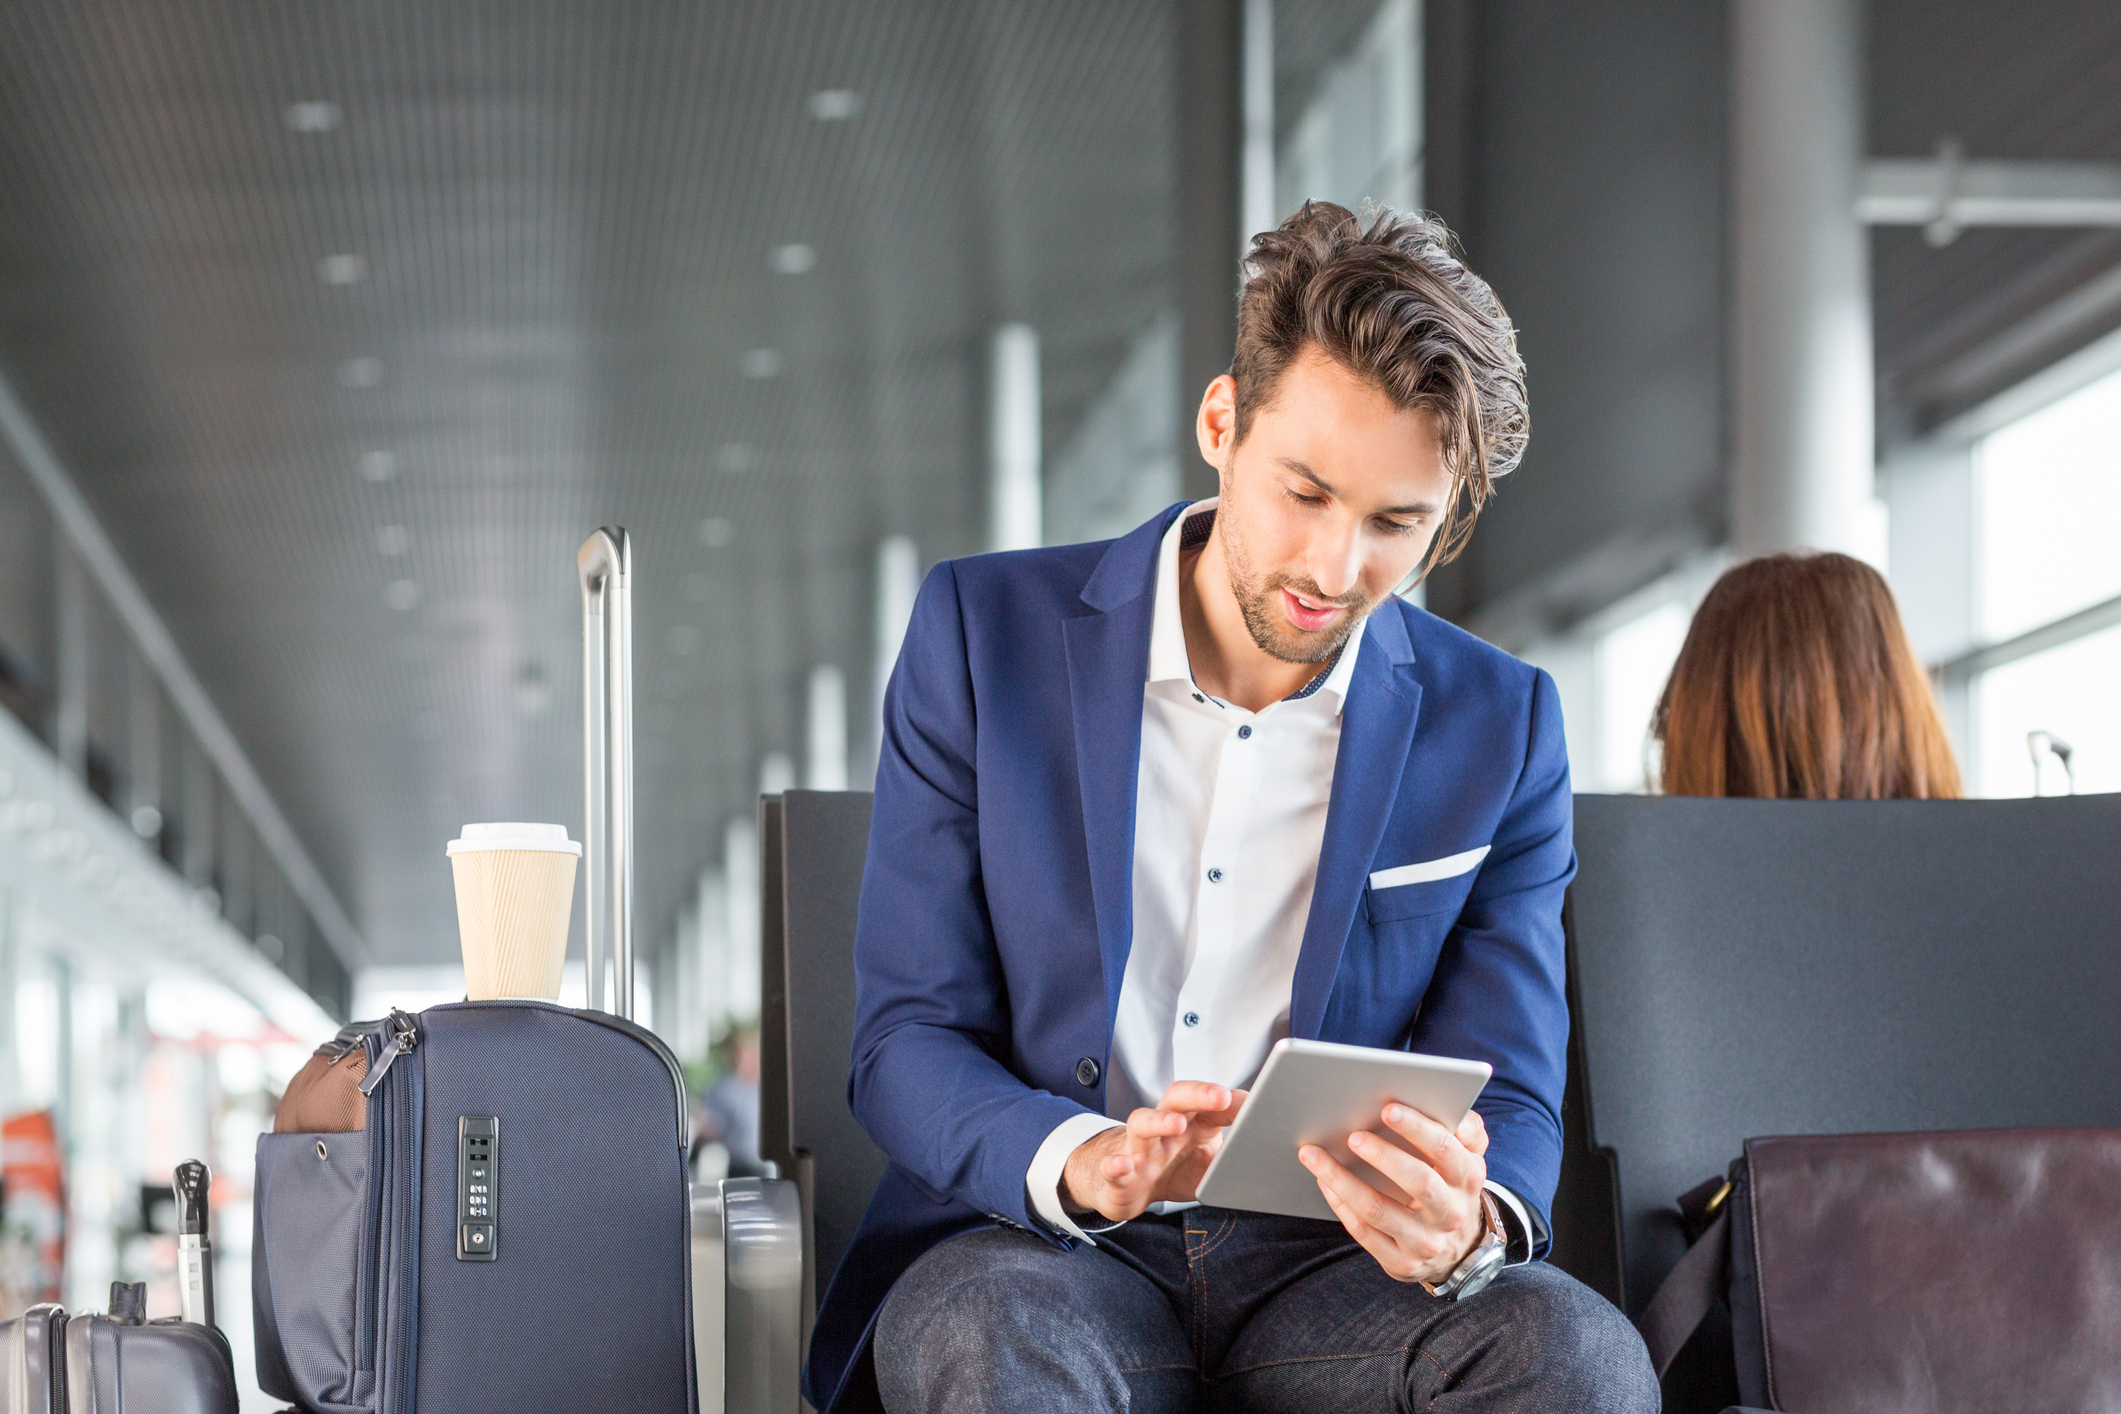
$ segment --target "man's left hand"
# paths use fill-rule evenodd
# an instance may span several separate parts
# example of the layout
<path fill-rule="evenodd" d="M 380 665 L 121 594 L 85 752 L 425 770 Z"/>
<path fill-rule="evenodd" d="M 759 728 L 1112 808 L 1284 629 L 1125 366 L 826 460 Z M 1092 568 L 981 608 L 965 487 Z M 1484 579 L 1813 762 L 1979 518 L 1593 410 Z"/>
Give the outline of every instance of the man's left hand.
<path fill-rule="evenodd" d="M 1404 1105 L 1392 1104 L 1381 1112 L 1385 1125 L 1412 1145 L 1412 1154 L 1370 1133 L 1358 1130 L 1348 1139 L 1352 1152 L 1404 1192 L 1405 1202 L 1368 1185 L 1316 1144 L 1302 1146 L 1298 1157 L 1316 1177 L 1329 1206 L 1352 1237 L 1397 1281 L 1441 1283 L 1481 1243 L 1487 1227 L 1482 1200 L 1488 1139 L 1480 1114 L 1469 1110 L 1455 1132 Z"/>

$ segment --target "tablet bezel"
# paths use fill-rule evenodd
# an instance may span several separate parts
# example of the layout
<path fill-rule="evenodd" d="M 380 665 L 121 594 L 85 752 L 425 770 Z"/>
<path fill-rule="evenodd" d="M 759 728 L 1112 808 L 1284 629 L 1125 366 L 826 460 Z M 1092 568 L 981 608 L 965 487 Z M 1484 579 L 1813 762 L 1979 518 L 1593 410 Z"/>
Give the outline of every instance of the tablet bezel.
<path fill-rule="evenodd" d="M 1318 1143 L 1360 1178 L 1391 1198 L 1404 1199 L 1403 1191 L 1350 1152 L 1346 1137 L 1357 1129 L 1366 1130 L 1407 1151 L 1412 1146 L 1384 1126 L 1380 1112 L 1395 1100 L 1455 1129 L 1493 1073 L 1488 1063 L 1287 1037 L 1274 1045 L 1235 1121 L 1197 1189 L 1199 1201 L 1206 1205 L 1336 1221 L 1313 1175 L 1296 1156 L 1302 1144 Z"/>

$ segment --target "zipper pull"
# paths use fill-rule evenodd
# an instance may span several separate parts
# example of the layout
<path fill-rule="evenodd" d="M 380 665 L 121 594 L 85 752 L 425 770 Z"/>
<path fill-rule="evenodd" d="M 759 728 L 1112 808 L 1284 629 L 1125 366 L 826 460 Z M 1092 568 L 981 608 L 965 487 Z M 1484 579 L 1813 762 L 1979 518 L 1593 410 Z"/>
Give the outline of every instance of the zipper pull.
<path fill-rule="evenodd" d="M 417 1031 L 412 1018 L 395 1007 L 390 1014 L 389 1021 L 395 1033 L 393 1043 L 384 1050 L 377 1065 L 363 1080 L 359 1088 L 364 1097 L 371 1096 L 387 1074 L 399 1055 L 411 1052 L 417 1045 Z"/>

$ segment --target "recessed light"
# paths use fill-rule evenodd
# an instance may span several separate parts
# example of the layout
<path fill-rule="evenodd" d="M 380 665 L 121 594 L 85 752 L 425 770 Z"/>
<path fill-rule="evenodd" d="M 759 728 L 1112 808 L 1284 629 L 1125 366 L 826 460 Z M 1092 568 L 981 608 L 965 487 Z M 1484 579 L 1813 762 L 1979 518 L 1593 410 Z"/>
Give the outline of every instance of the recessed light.
<path fill-rule="evenodd" d="M 363 389 L 376 387 L 382 380 L 384 369 L 380 359 L 370 356 L 363 356 L 346 360 L 340 367 L 338 374 L 340 384 L 351 389 Z"/>
<path fill-rule="evenodd" d="M 390 607 L 401 612 L 415 608 L 421 600 L 421 588 L 415 580 L 401 579 L 392 582 L 386 587 L 385 598 Z"/>
<path fill-rule="evenodd" d="M 729 442 L 718 447 L 715 454 L 715 462 L 719 470 L 727 473 L 740 474 L 753 470 L 760 464 L 761 454 L 755 446 L 740 442 Z"/>
<path fill-rule="evenodd" d="M 304 101 L 291 104 L 284 112 L 285 123 L 291 130 L 301 133 L 320 133 L 336 129 L 341 121 L 341 111 L 335 103 L 323 101 Z"/>
<path fill-rule="evenodd" d="M 134 808 L 130 816 L 130 824 L 135 834 L 143 839 L 154 839 L 160 834 L 164 823 L 161 812 L 153 805 L 143 804 Z"/>
<path fill-rule="evenodd" d="M 773 247 L 769 253 L 769 264 L 775 272 L 785 275 L 798 275 L 806 273 L 815 267 L 817 256 L 814 248 L 805 243 L 789 243 Z"/>
<path fill-rule="evenodd" d="M 862 111 L 863 103 L 861 95 L 854 90 L 841 88 L 813 92 L 806 101 L 810 117 L 819 121 L 844 121 L 854 118 Z"/>
<path fill-rule="evenodd" d="M 278 963 L 285 957 L 285 946 L 277 936 L 270 934 L 262 934 L 256 938 L 255 945 L 258 952 L 269 962 Z"/>
<path fill-rule="evenodd" d="M 320 277 L 325 284 L 336 286 L 354 285 L 366 276 L 367 270 L 365 259 L 358 254 L 343 253 L 329 255 L 320 260 L 318 268 Z"/>
<path fill-rule="evenodd" d="M 779 350 L 771 348 L 760 348 L 747 351 L 741 357 L 741 368 L 744 376 L 757 380 L 772 378 L 780 373 L 784 366 L 784 358 Z"/>
<path fill-rule="evenodd" d="M 711 548 L 725 547 L 733 541 L 734 527 L 731 521 L 722 517 L 709 517 L 701 521 L 698 528 L 698 537 L 702 545 Z"/>
<path fill-rule="evenodd" d="M 399 525 L 387 525 L 378 529 L 376 538 L 379 553 L 387 557 L 403 556 L 409 548 L 409 533 L 406 527 Z"/>
<path fill-rule="evenodd" d="M 397 473 L 397 463 L 394 454 L 387 450 L 373 450 L 362 454 L 359 460 L 359 470 L 364 479 L 373 483 L 389 482 Z"/>

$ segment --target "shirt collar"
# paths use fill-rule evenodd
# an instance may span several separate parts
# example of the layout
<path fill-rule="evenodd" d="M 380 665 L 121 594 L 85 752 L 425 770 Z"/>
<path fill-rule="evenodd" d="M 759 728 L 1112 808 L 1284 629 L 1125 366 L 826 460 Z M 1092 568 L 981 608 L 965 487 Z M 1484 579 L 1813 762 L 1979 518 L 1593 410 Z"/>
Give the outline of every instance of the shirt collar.
<path fill-rule="evenodd" d="M 1213 498 L 1189 505 L 1166 530 L 1159 549 L 1148 673 L 1149 684 L 1171 681 L 1195 685 L 1186 648 L 1179 602 L 1179 564 L 1181 552 L 1205 540 L 1213 525 L 1219 501 Z M 1367 623 L 1367 615 L 1359 620 L 1331 666 L 1286 700 L 1294 701 L 1322 693 L 1331 693 L 1336 714 L 1343 705 Z"/>

